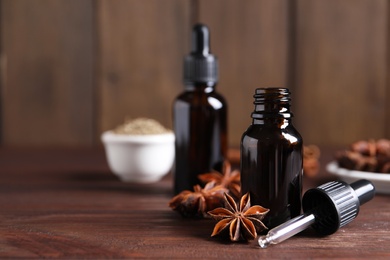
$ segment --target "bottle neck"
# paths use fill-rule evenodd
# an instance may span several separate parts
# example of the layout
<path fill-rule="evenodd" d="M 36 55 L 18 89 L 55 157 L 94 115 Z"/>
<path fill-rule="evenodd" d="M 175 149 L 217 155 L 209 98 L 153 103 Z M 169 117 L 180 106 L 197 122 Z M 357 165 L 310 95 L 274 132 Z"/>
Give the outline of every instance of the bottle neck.
<path fill-rule="evenodd" d="M 283 125 L 287 126 L 291 121 L 293 115 L 290 110 L 290 103 L 291 99 L 289 90 L 285 88 L 260 88 L 256 90 L 254 97 L 255 99 L 254 104 L 255 108 L 252 114 L 253 124 L 277 123 L 279 125 L 283 126 Z"/>
<path fill-rule="evenodd" d="M 186 83 L 185 85 L 185 89 L 188 91 L 199 91 L 207 93 L 210 93 L 214 91 L 216 86 L 216 83 Z"/>
<path fill-rule="evenodd" d="M 272 125 L 276 126 L 281 129 L 285 129 L 286 128 L 293 123 L 292 122 L 291 117 L 290 119 L 280 118 L 264 118 L 262 119 L 252 119 L 252 124 L 255 125 Z"/>

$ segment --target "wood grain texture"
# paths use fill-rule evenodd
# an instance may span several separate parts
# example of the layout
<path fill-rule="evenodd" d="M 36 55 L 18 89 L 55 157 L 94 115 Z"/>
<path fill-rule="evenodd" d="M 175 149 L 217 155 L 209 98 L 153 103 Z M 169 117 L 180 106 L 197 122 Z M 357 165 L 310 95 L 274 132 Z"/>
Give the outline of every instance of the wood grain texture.
<path fill-rule="evenodd" d="M 92 72 L 93 68 L 92 1 L 62 0 L 58 1 L 42 0 L 35 1 L 5 0 L 1 2 L 1 26 L 3 51 L 2 55 L 6 62 L 6 76 L 3 88 L 3 137 L 5 145 L 62 145 L 92 144 L 93 120 L 93 105 Z"/>
<path fill-rule="evenodd" d="M 142 116 L 156 119 L 168 127 L 172 128 L 172 103 L 174 99 L 184 88 L 182 81 L 182 64 L 184 55 L 189 51 L 190 29 L 190 1 L 170 0 L 166 1 L 153 0 L 149 1 L 99 1 L 97 10 L 99 31 L 99 49 L 100 63 L 98 80 L 99 84 L 99 131 L 108 130 L 122 123 L 126 117 L 133 118 Z"/>
<path fill-rule="evenodd" d="M 386 76 L 388 72 L 387 59 L 388 46 L 386 37 L 388 30 L 388 2 L 379 0 L 373 1 L 360 0 L 356 1 L 352 0 L 339 1 L 335 0 L 323 1 L 297 0 L 296 57 L 295 71 L 296 75 L 296 90 L 294 104 L 297 126 L 307 143 L 326 144 L 347 144 L 360 139 L 390 137 L 386 129 L 388 118 L 386 103 L 388 98 Z"/>
<path fill-rule="evenodd" d="M 202 220 L 183 219 L 167 206 L 172 194 L 172 179 L 169 175 L 159 182 L 147 185 L 123 183 L 110 173 L 105 160 L 103 150 L 86 149 L 0 149 L 0 259 L 16 258 L 29 259 L 33 258 L 84 259 L 121 258 L 132 259 L 136 258 L 181 259 L 301 259 L 325 258 L 352 259 L 360 258 L 375 259 L 388 259 L 390 255 L 390 227 L 389 223 L 390 205 L 390 196 L 378 195 L 371 201 L 362 206 L 356 219 L 333 235 L 320 238 L 308 230 L 278 245 L 273 245 L 266 249 L 260 249 L 255 241 L 244 243 L 229 243 L 209 236 L 216 222 L 210 219 Z M 314 179 L 309 187 L 322 183 L 322 178 L 330 178 L 322 168 L 321 175 Z M 334 151 L 320 148 L 324 151 L 324 157 L 329 158 Z"/>
<path fill-rule="evenodd" d="M 147 116 L 156 119 L 171 128 L 173 99 L 183 90 L 182 75 L 182 57 L 189 52 L 191 27 L 194 22 L 206 23 L 211 29 L 211 49 L 220 59 L 220 81 L 216 89 L 227 98 L 229 106 L 229 145 L 237 148 L 242 134 L 251 122 L 254 88 L 274 86 L 289 87 L 293 94 L 292 109 L 295 115 L 294 123 L 303 136 L 305 143 L 346 145 L 358 139 L 379 138 L 390 138 L 390 89 L 388 72 L 390 59 L 389 43 L 390 7 L 387 0 L 291 0 L 250 0 L 246 1 L 220 0 L 113 1 L 43 0 L 0 0 L 0 68 L 1 72 L 0 142 L 5 145 L 80 145 L 99 144 L 101 132 L 115 127 L 127 117 Z"/>
<path fill-rule="evenodd" d="M 5 54 L 3 50 L 3 39 L 2 41 L 3 35 L 3 29 L 1 25 L 0 26 L 0 146 L 3 142 L 3 110 L 4 104 L 3 97 L 3 91 L 5 84 L 4 79 L 5 81 Z M 2 21 L 2 0 L 0 0 L 0 21 Z"/>
<path fill-rule="evenodd" d="M 390 102 L 386 102 L 386 108 L 385 106 L 386 116 L 386 120 L 385 118 L 386 125 L 385 136 L 386 136 L 390 138 Z M 387 46 L 389 49 L 390 35 L 390 4 L 387 4 L 387 13 L 386 11 L 387 17 L 386 16 L 387 22 L 387 32 L 386 36 Z M 386 83 L 386 97 L 385 95 L 386 100 L 390 100 L 390 73 L 385 73 L 387 74 Z M 387 53 L 386 57 L 387 59 L 386 68 L 386 72 L 390 71 L 390 50 L 388 49 L 387 48 Z"/>
<path fill-rule="evenodd" d="M 248 1 L 220 0 L 214 1 L 200 0 L 199 13 L 199 21 L 208 25 L 211 31 L 211 50 L 218 56 L 220 65 L 220 80 L 217 86 L 217 90 L 224 95 L 228 102 L 229 110 L 229 145 L 238 147 L 242 135 L 251 122 L 250 114 L 253 110 L 253 95 L 256 88 L 263 87 L 289 87 L 288 79 L 288 46 L 289 42 L 288 33 L 288 1 L 282 0 L 273 1 L 253 0 Z"/>

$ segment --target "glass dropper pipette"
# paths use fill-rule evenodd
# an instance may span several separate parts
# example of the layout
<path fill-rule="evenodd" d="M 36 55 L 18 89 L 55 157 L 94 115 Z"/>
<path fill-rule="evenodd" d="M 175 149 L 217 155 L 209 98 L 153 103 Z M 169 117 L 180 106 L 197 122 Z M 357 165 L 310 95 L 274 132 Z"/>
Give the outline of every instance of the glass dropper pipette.
<path fill-rule="evenodd" d="M 303 209 L 305 213 L 286 222 L 270 230 L 267 235 L 259 237 L 258 241 L 260 248 L 265 248 L 272 244 L 277 244 L 302 231 L 311 226 L 321 235 L 328 235 L 334 233 L 341 227 L 351 222 L 358 214 L 359 210 L 359 206 L 365 203 L 373 198 L 375 194 L 375 188 L 372 183 L 366 180 L 360 180 L 349 185 L 345 182 L 337 181 L 329 182 L 318 187 L 307 191 L 302 199 Z"/>

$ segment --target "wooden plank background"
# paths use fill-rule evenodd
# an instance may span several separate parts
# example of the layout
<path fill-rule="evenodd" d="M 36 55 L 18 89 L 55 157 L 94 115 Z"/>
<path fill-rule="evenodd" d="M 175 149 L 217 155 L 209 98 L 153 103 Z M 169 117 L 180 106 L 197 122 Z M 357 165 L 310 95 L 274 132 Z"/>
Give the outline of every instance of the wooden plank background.
<path fill-rule="evenodd" d="M 296 78 L 295 85 L 296 92 L 295 100 L 299 105 L 295 109 L 297 116 L 297 125 L 302 129 L 301 133 L 306 139 L 321 143 L 341 144 L 363 138 L 371 138 L 390 137 L 386 129 L 389 125 L 390 119 L 386 113 L 386 104 L 390 97 L 386 77 L 388 70 L 386 57 L 389 45 L 387 41 L 388 23 L 388 1 L 384 0 L 369 1 L 365 0 L 335 0 L 321 1 L 297 0 L 296 52 L 295 71 Z"/>
<path fill-rule="evenodd" d="M 390 54 L 388 40 L 390 7 L 388 0 L 273 0 L 250 0 L 246 1 L 224 0 L 163 0 L 122 0 L 118 1 L 94 0 L 0 0 L 0 144 L 5 145 L 61 146 L 100 145 L 100 133 L 118 125 L 127 117 L 147 116 L 157 119 L 168 127 L 172 125 L 171 101 L 182 91 L 182 58 L 190 50 L 190 35 L 192 24 L 199 22 L 207 24 L 211 31 L 211 49 L 220 59 L 220 81 L 216 89 L 227 98 L 229 106 L 229 144 L 237 148 L 243 131 L 250 125 L 254 89 L 258 87 L 289 87 L 293 93 L 294 123 L 303 136 L 305 143 L 337 145 L 345 145 L 359 139 L 390 137 L 390 96 L 388 71 Z"/>
<path fill-rule="evenodd" d="M 93 102 L 94 90 L 92 85 L 93 79 L 93 16 L 92 1 L 63 0 L 59 1 L 43 0 L 34 1 L 6 0 L 1 2 L 1 31 L 2 47 L 1 56 L 5 63 L 2 67 L 4 78 L 2 86 L 2 143 L 6 145 L 53 145 L 58 144 L 75 145 L 90 144 L 94 143 L 93 136 L 94 109 Z"/>

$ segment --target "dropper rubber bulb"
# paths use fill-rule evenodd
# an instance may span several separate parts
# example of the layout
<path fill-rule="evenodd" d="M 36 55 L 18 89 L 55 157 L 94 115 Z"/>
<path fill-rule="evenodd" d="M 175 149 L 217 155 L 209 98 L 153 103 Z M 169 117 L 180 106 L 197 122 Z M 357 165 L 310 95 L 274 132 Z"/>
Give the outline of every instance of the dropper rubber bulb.
<path fill-rule="evenodd" d="M 194 54 L 201 54 L 205 56 L 207 56 L 209 53 L 210 48 L 209 47 L 210 42 L 209 37 L 209 29 L 204 25 L 200 24 L 196 24 L 193 28 L 192 37 L 192 49 L 191 53 Z"/>
<path fill-rule="evenodd" d="M 305 194 L 302 201 L 303 205 L 303 209 L 305 213 L 286 222 L 270 230 L 266 236 L 259 236 L 258 243 L 261 248 L 266 248 L 271 244 L 277 244 L 302 231 L 311 226 L 321 235 L 328 235 L 334 233 L 341 227 L 351 222 L 358 214 L 359 210 L 359 206 L 371 200 L 375 194 L 375 187 L 370 181 L 364 180 L 359 180 L 349 185 L 345 182 L 335 181 L 324 184 L 314 189 L 308 190 Z"/>
<path fill-rule="evenodd" d="M 207 26 L 202 24 L 195 24 L 192 31 L 191 50 L 189 54 L 185 56 L 184 61 L 184 76 L 183 74 L 184 83 L 189 85 L 196 84 L 208 84 L 212 85 L 218 83 L 218 62 L 217 57 L 212 54 L 210 48 L 210 34 L 209 30 Z"/>

